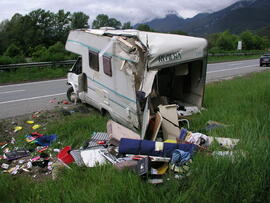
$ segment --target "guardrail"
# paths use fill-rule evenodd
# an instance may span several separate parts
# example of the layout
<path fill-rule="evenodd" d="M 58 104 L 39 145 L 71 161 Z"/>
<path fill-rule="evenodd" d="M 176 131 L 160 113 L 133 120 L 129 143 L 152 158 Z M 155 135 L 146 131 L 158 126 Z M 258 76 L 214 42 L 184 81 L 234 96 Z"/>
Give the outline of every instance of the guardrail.
<path fill-rule="evenodd" d="M 45 67 L 49 66 L 64 65 L 70 65 L 74 64 L 76 60 L 68 60 L 64 61 L 60 61 L 46 62 L 38 62 L 26 63 L 14 64 L 0 65 L 0 70 L 11 69 L 16 68 L 20 68 L 37 67 Z"/>

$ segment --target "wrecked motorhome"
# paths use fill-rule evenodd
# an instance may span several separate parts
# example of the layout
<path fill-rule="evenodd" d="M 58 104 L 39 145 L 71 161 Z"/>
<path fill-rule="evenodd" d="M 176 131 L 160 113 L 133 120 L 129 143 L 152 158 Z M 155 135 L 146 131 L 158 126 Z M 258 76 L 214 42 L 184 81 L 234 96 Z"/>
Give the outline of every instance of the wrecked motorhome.
<path fill-rule="evenodd" d="M 179 129 L 177 129 L 177 136 L 172 126 L 169 130 L 165 125 L 172 125 L 172 122 L 178 125 L 178 120 L 189 108 L 191 113 L 200 110 L 202 106 L 206 76 L 207 56 L 207 43 L 205 39 L 179 35 L 148 32 L 133 30 L 115 30 L 114 29 L 97 29 L 77 30 L 71 31 L 68 37 L 66 45 L 66 49 L 80 56 L 68 74 L 68 82 L 71 86 L 67 93 L 69 99 L 73 101 L 80 100 L 95 107 L 104 113 L 109 113 L 112 118 L 128 127 L 138 131 L 143 138 L 151 118 L 155 117 L 157 125 L 150 139 L 154 140 L 162 119 L 168 120 L 162 122 L 162 128 L 166 137 L 167 138 L 179 136 Z"/>

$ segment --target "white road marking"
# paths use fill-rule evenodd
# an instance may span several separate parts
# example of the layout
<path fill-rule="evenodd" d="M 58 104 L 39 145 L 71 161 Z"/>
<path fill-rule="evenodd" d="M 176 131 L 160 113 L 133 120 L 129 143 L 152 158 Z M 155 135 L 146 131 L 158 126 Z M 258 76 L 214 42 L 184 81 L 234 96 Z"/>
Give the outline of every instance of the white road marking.
<path fill-rule="evenodd" d="M 36 84 L 40 84 L 53 82 L 60 81 L 65 81 L 66 80 L 67 82 L 67 79 L 59 79 L 55 80 L 51 80 L 45 81 L 31 82 L 18 84 L 10 85 L 4 85 L 0 86 L 0 88 L 10 87 L 14 87 L 26 85 Z"/>
<path fill-rule="evenodd" d="M 12 91 L 0 92 L 0 94 L 5 94 L 17 92 L 27 91 L 25 90 L 14 90 Z"/>
<path fill-rule="evenodd" d="M 229 66 L 234 66 L 238 65 L 238 66 L 242 64 L 243 63 L 232 63 L 228 64 L 225 65 Z"/>
<path fill-rule="evenodd" d="M 1 104 L 11 103 L 23 101 L 31 100 L 43 98 L 57 96 L 64 95 L 67 93 L 57 93 L 59 94 L 45 95 L 36 97 L 26 98 L 14 100 L 7 101 L 1 102 L 0 103 Z"/>
<path fill-rule="evenodd" d="M 223 72 L 228 71 L 240 69 L 252 67 L 256 67 L 253 65 L 248 65 L 250 66 L 236 67 L 238 68 L 225 69 L 221 70 L 211 71 L 207 72 L 208 74 L 211 73 Z"/>

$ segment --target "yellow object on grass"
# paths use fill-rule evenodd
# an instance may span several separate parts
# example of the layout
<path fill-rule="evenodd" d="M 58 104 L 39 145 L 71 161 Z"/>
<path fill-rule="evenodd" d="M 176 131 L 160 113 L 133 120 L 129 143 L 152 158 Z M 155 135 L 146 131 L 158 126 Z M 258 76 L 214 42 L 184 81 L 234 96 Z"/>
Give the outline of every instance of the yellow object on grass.
<path fill-rule="evenodd" d="M 33 124 L 32 129 L 35 129 L 33 130 L 40 128 L 42 126 L 38 124 L 34 125 Z"/>
<path fill-rule="evenodd" d="M 27 124 L 34 124 L 34 121 L 30 120 L 26 121 Z"/>
<path fill-rule="evenodd" d="M 17 126 L 14 128 L 14 132 L 15 132 L 19 131 L 23 129 L 22 126 Z"/>

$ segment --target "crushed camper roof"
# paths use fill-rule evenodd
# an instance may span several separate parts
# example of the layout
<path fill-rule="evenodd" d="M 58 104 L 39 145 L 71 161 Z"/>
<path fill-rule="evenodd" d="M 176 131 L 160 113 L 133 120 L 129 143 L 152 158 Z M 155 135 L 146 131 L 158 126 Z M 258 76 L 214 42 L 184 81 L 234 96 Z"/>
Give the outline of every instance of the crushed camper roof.
<path fill-rule="evenodd" d="M 201 58 L 207 55 L 206 46 L 207 48 L 207 43 L 206 39 L 194 37 L 181 35 L 162 33 L 148 32 L 129 29 L 130 30 L 122 30 L 108 29 L 104 29 L 94 29 L 80 30 L 88 33 L 98 35 L 126 36 L 127 37 L 136 37 L 144 46 L 148 48 L 148 67 L 170 66 L 170 65 L 185 61 L 193 60 L 197 58 Z"/>

